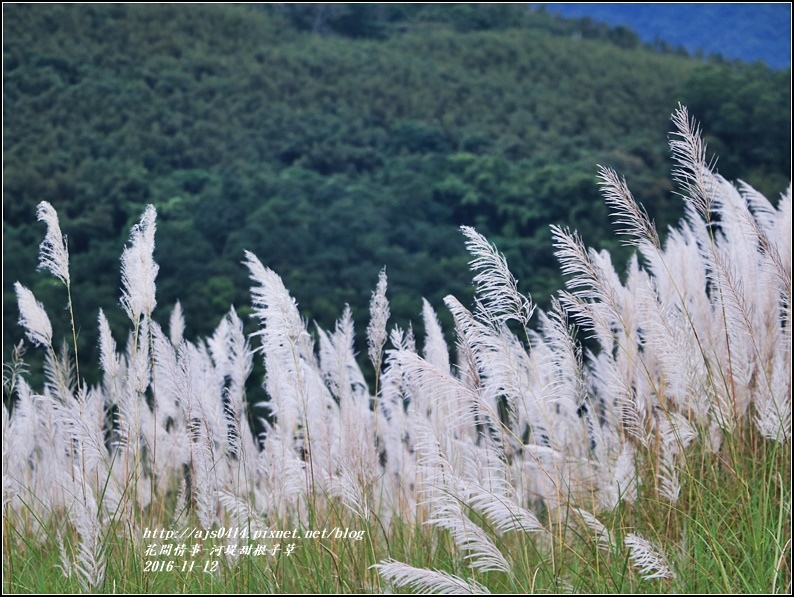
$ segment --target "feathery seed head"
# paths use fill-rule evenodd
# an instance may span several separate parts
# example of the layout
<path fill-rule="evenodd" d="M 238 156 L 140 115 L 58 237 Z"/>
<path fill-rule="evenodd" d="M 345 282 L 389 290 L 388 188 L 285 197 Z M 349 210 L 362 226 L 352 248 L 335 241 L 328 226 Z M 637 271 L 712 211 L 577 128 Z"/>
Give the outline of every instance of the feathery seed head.
<path fill-rule="evenodd" d="M 305 333 L 305 326 L 299 314 L 295 300 L 291 297 L 280 276 L 269 268 L 265 267 L 251 251 L 245 251 L 246 260 L 244 264 L 250 269 L 250 278 L 258 285 L 251 288 L 252 300 L 255 308 L 254 313 L 269 330 L 270 334 L 287 338 L 294 342 Z"/>
<path fill-rule="evenodd" d="M 156 211 L 153 205 L 148 205 L 139 223 L 132 228 L 130 236 L 130 246 L 124 249 L 121 259 L 122 285 L 123 285 L 121 302 L 127 314 L 134 323 L 142 315 L 150 316 L 156 306 L 155 291 L 155 280 L 160 267 L 153 261 L 153 253 L 155 244 L 154 239 L 156 228 Z"/>
<path fill-rule="evenodd" d="M 185 322 L 181 303 L 177 300 L 172 311 L 169 321 L 169 336 L 173 346 L 178 347 L 183 338 L 185 327 Z"/>
<path fill-rule="evenodd" d="M 640 569 L 640 573 L 643 578 L 647 580 L 658 578 L 675 579 L 676 575 L 674 571 L 670 569 L 662 552 L 648 541 L 633 533 L 628 533 L 625 538 L 624 543 L 630 552 L 630 556 L 636 567 Z"/>
<path fill-rule="evenodd" d="M 15 291 L 17 295 L 20 316 L 19 323 L 25 328 L 27 336 L 33 343 L 48 346 L 52 344 L 53 331 L 50 321 L 42 304 L 36 300 L 32 292 L 18 282 L 15 282 Z"/>
<path fill-rule="evenodd" d="M 496 321 L 506 322 L 512 319 L 526 326 L 535 309 L 530 297 L 522 295 L 518 290 L 518 284 L 509 269 L 505 257 L 480 234 L 473 227 L 461 226 L 461 230 L 467 238 L 466 247 L 473 258 L 469 264 L 471 269 L 477 273 L 474 280 L 483 315 Z"/>
<path fill-rule="evenodd" d="M 116 344 L 114 340 L 107 320 L 102 309 L 100 309 L 98 317 L 100 336 L 100 360 L 102 368 L 110 378 L 117 378 L 119 373 L 119 360 L 116 351 Z"/>
<path fill-rule="evenodd" d="M 457 576 L 441 571 L 417 568 L 389 558 L 371 567 L 378 569 L 379 574 L 384 578 L 392 581 L 394 585 L 398 587 L 409 586 L 418 592 L 431 592 L 437 594 L 490 594 L 489 590 L 475 580 L 466 580 Z"/>
<path fill-rule="evenodd" d="M 388 319 L 390 315 L 389 303 L 386 297 L 387 281 L 385 266 L 381 271 L 376 289 L 373 293 L 370 305 L 370 322 L 367 329 L 368 343 L 368 354 L 373 364 L 377 368 L 381 360 L 381 353 L 387 337 L 386 327 Z"/>
<path fill-rule="evenodd" d="M 706 145 L 703 141 L 700 128 L 694 119 L 690 119 L 687 109 L 680 104 L 678 108 L 671 117 L 678 131 L 672 134 L 676 137 L 670 141 L 670 147 L 674 158 L 678 165 L 673 171 L 673 177 L 681 186 L 685 193 L 684 199 L 695 207 L 697 211 L 703 218 L 708 220 L 715 194 L 715 183 L 713 171 L 714 163 L 708 163 L 706 159 Z"/>
<path fill-rule="evenodd" d="M 649 242 L 656 248 L 660 249 L 661 245 L 656 228 L 644 208 L 639 205 L 628 188 L 625 178 L 621 177 L 612 169 L 599 166 L 599 173 L 600 185 L 607 203 L 613 210 L 612 214 L 616 223 L 623 227 L 617 232 L 633 238 L 627 244 L 639 246 Z"/>
<path fill-rule="evenodd" d="M 37 207 L 37 220 L 47 223 L 47 234 L 40 245 L 39 262 L 39 269 L 47 269 L 68 286 L 70 282 L 68 245 L 66 241 L 66 237 L 62 235 L 57 214 L 52 205 L 43 200 Z"/>

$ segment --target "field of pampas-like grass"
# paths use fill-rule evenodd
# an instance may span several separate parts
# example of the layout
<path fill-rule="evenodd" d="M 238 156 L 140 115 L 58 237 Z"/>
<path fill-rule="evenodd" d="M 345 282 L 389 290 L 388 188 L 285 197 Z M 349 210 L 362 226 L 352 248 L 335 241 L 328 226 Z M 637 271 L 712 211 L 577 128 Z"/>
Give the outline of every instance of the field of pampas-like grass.
<path fill-rule="evenodd" d="M 673 176 L 685 205 L 685 218 L 661 240 L 654 225 L 617 172 L 601 167 L 600 183 L 622 237 L 637 250 L 624 273 L 616 271 L 607 252 L 588 249 L 575 231 L 552 227 L 557 256 L 569 282 L 544 313 L 522 292 L 499 251 L 472 227 L 462 227 L 477 296 L 469 308 L 450 295 L 443 305 L 454 317 L 456 343 L 451 351 L 432 304 L 423 302 L 424 339 L 390 324 L 385 269 L 376 283 L 366 334 L 376 383 L 370 387 L 355 357 L 353 315 L 345 308 L 333 330 L 309 329 L 280 277 L 250 252 L 245 255 L 258 331 L 250 338 L 233 308 L 210 337 L 190 342 L 178 303 L 165 330 L 156 321 L 155 207 L 148 206 L 121 256 L 122 306 L 131 322 L 127 338 L 114 338 L 103 311 L 98 314 L 103 381 L 92 387 L 80 377 L 75 320 L 67 340 L 56 339 L 45 308 L 28 289 L 17 283 L 18 308 L 28 344 L 45 353 L 44 386 L 30 387 L 21 348 L 4 367 L 3 446 L 3 592 L 432 592 L 436 593 L 635 592 L 791 593 L 791 187 L 774 203 L 744 183 L 730 184 L 710 167 L 699 129 L 682 106 L 673 114 Z M 40 247 L 40 266 L 63 283 L 71 310 L 69 251 L 54 208 L 44 201 L 37 210 L 48 231 Z M 255 359 L 264 359 L 266 402 L 252 405 L 244 392 Z"/>

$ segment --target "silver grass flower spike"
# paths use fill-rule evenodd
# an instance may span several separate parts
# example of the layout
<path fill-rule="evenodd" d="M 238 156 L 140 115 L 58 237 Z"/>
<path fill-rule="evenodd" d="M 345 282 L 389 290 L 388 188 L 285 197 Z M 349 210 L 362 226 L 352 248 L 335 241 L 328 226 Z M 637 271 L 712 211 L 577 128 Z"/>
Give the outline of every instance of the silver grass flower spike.
<path fill-rule="evenodd" d="M 368 343 L 368 354 L 370 359 L 378 372 L 382 357 L 382 350 L 387 337 L 386 327 L 390 314 L 389 304 L 386 297 L 387 281 L 385 267 L 380 273 L 376 290 L 373 292 L 370 304 L 370 322 L 367 329 Z"/>
<path fill-rule="evenodd" d="M 155 280 L 160 267 L 154 262 L 153 255 L 155 244 L 154 238 L 156 229 L 156 211 L 153 205 L 148 205 L 139 223 L 132 228 L 130 236 L 130 246 L 124 249 L 121 259 L 122 285 L 122 297 L 121 302 L 129 318 L 137 325 L 142 315 L 150 316 L 156 306 L 155 291 Z"/>
<path fill-rule="evenodd" d="M 598 548 L 608 552 L 612 550 L 614 544 L 612 535 L 607 527 L 596 518 L 592 513 L 580 508 L 572 508 L 573 520 L 582 526 L 591 533 L 591 537 L 595 541 Z"/>
<path fill-rule="evenodd" d="M 53 333 L 52 326 L 42 303 L 36 300 L 32 292 L 18 282 L 15 282 L 15 290 L 17 295 L 20 314 L 19 323 L 25 328 L 27 336 L 34 344 L 38 345 L 51 346 Z"/>
<path fill-rule="evenodd" d="M 715 192 L 715 184 L 712 168 L 713 164 L 708 164 L 706 160 L 706 146 L 702 139 L 701 131 L 694 119 L 690 119 L 687 108 L 679 104 L 678 108 L 673 115 L 672 120 L 676 127 L 675 138 L 670 141 L 670 147 L 674 158 L 678 165 L 673 169 L 673 177 L 680 184 L 685 193 L 684 200 L 693 205 L 697 211 L 705 220 L 709 219 Z"/>
<path fill-rule="evenodd" d="M 526 327 L 535 309 L 530 297 L 523 296 L 518 290 L 518 282 L 513 276 L 503 255 L 472 227 L 461 226 L 461 230 L 467 238 L 466 247 L 473 258 L 469 264 L 472 270 L 478 272 L 474 279 L 479 299 L 485 312 L 486 318 L 504 322 L 514 319 Z"/>
<path fill-rule="evenodd" d="M 172 311 L 169 321 L 169 337 L 173 346 L 178 347 L 184 337 L 185 323 L 181 303 L 177 300 Z"/>
<path fill-rule="evenodd" d="M 462 594 L 491 594 L 488 589 L 474 580 L 467 581 L 459 577 L 445 572 L 416 568 L 398 561 L 390 559 L 374 566 L 382 577 L 392 581 L 396 587 L 409 586 L 417 592 L 447 595 Z"/>
<path fill-rule="evenodd" d="M 489 490 L 473 483 L 469 488 L 470 494 L 467 502 L 471 507 L 483 514 L 496 530 L 503 532 L 527 533 L 532 532 L 544 532 L 545 528 L 534 513 L 516 503 L 514 489 L 507 480 L 495 479 L 489 479 L 490 484 L 497 486 Z M 504 468 L 502 460 L 496 461 Z"/>
<path fill-rule="evenodd" d="M 648 541 L 633 533 L 628 533 L 625 538 L 624 543 L 630 552 L 630 557 L 634 564 L 639 570 L 642 577 L 646 580 L 650 580 L 655 578 L 668 579 L 675 579 L 676 575 L 674 571 L 667 566 L 666 559 L 659 549 L 654 546 Z"/>
<path fill-rule="evenodd" d="M 602 193 L 608 206 L 612 208 L 612 214 L 616 224 L 622 227 L 617 231 L 632 238 L 627 244 L 641 247 L 646 243 L 651 243 L 655 248 L 660 249 L 661 245 L 656 228 L 644 208 L 637 203 L 627 186 L 625 178 L 621 177 L 612 169 L 599 166 L 599 175 Z"/>
<path fill-rule="evenodd" d="M 250 277 L 257 285 L 252 287 L 251 291 L 254 308 L 254 315 L 260 319 L 263 325 L 276 335 L 290 340 L 294 342 L 306 332 L 297 309 L 297 304 L 291 296 L 278 275 L 270 269 L 265 267 L 253 253 L 245 251 L 246 260 L 244 264 L 250 269 Z"/>
<path fill-rule="evenodd" d="M 425 359 L 443 371 L 448 371 L 450 367 L 448 349 L 443 335 L 443 331 L 439 323 L 435 312 L 429 302 L 423 298 L 423 317 L 426 333 L 424 349 Z"/>
<path fill-rule="evenodd" d="M 39 269 L 47 269 L 68 286 L 70 282 L 69 267 L 69 255 L 66 237 L 62 235 L 57 214 L 52 205 L 43 200 L 37 207 L 37 219 L 46 223 L 47 231 L 45 238 L 40 245 L 39 262 Z"/>
<path fill-rule="evenodd" d="M 99 508 L 90 490 L 86 490 L 82 496 L 76 496 L 70 516 L 80 538 L 77 559 L 73 566 L 77 573 L 83 590 L 87 592 L 93 592 L 102 586 L 107 568 L 101 543 L 102 527 Z"/>
<path fill-rule="evenodd" d="M 119 374 L 119 360 L 116 351 L 116 344 L 114 340 L 107 320 L 102 309 L 100 309 L 98 317 L 100 336 L 100 361 L 103 371 L 112 379 L 116 379 Z"/>

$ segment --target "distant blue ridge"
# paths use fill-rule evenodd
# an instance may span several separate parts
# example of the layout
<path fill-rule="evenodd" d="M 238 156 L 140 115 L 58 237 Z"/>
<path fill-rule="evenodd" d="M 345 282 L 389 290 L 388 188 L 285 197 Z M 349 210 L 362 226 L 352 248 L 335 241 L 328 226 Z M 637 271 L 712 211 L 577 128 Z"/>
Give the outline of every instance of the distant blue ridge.
<path fill-rule="evenodd" d="M 645 43 L 661 39 L 674 47 L 683 46 L 691 55 L 701 51 L 704 56 L 719 54 L 728 59 L 737 59 L 748 62 L 761 61 L 775 69 L 791 67 L 791 3 L 785 3 L 687 4 L 669 3 L 659 4 L 565 3 L 544 3 L 548 12 L 571 18 L 589 17 L 613 26 L 624 25 L 634 30 Z M 532 7 L 538 8 L 541 4 L 533 2 Z"/>

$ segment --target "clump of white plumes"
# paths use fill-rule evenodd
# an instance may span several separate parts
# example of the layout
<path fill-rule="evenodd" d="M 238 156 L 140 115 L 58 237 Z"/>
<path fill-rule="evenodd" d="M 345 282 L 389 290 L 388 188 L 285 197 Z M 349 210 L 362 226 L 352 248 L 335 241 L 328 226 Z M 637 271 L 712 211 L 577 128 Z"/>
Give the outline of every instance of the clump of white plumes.
<path fill-rule="evenodd" d="M 149 505 L 174 503 L 166 497 L 178 488 L 176 521 L 189 511 L 204 528 L 243 523 L 255 528 L 341 511 L 339 503 L 360 520 L 388 527 L 394 518 L 430 524 L 449 532 L 455 548 L 478 576 L 498 571 L 519 585 L 502 534 L 532 532 L 532 541 L 548 541 L 560 525 L 575 521 L 590 543 L 613 557 L 631 559 L 643 579 L 675 579 L 674 569 L 660 548 L 627 529 L 616 533 L 602 522 L 623 500 L 635 503 L 649 493 L 671 503 L 686 494 L 686 460 L 694 445 L 719 451 L 723 437 L 750 423 L 769 441 L 787 442 L 791 435 L 791 188 L 775 206 L 744 183 L 738 190 L 709 168 L 697 127 L 682 108 L 673 116 L 678 131 L 672 145 L 687 216 L 662 244 L 650 219 L 614 170 L 600 169 L 601 186 L 623 232 L 638 251 L 622 279 L 607 252 L 588 249 L 577 233 L 554 226 L 554 243 L 569 286 L 533 331 L 527 327 L 535 309 L 528 295 L 521 294 L 502 254 L 473 228 L 463 227 L 478 295 L 471 311 L 450 295 L 444 301 L 455 322 L 457 360 L 451 358 L 438 317 L 428 301 L 423 301 L 424 344 L 420 352 L 411 329 L 389 328 L 386 270 L 381 271 L 370 305 L 367 352 L 377 374 L 374 397 L 356 361 L 353 314 L 347 307 L 331 333 L 319 328 L 313 338 L 280 277 L 247 251 L 253 303 L 265 369 L 263 434 L 255 437 L 249 425 L 246 386 L 254 356 L 237 313 L 232 308 L 210 338 L 189 342 L 180 303 L 173 307 L 168 336 L 153 319 L 157 266 L 153 260 L 156 211 L 148 206 L 122 254 L 122 306 L 134 325 L 125 349 L 119 352 L 103 311 L 98 318 L 103 379 L 99 387 L 76 387 L 68 351 L 55 355 L 50 319 L 29 288 L 15 284 L 21 322 L 31 343 L 45 346 L 47 383 L 38 395 L 20 377 L 12 386 L 18 398 L 11 412 L 3 410 L 3 483 L 5 515 L 25 515 L 25 528 L 37 533 L 54 512 L 68 511 L 80 544 L 63 556 L 63 570 L 78 574 L 85 590 L 100 589 L 105 572 L 101 536 L 108 520 L 118 515 L 138 540 L 137 523 Z M 390 560 L 374 566 L 386 580 L 422 591 L 487 593 L 479 582 Z M 68 250 L 52 205 L 41 203 L 38 215 L 48 226 L 39 264 L 69 286 Z M 585 353 L 573 338 L 571 320 L 592 333 L 599 347 Z"/>

